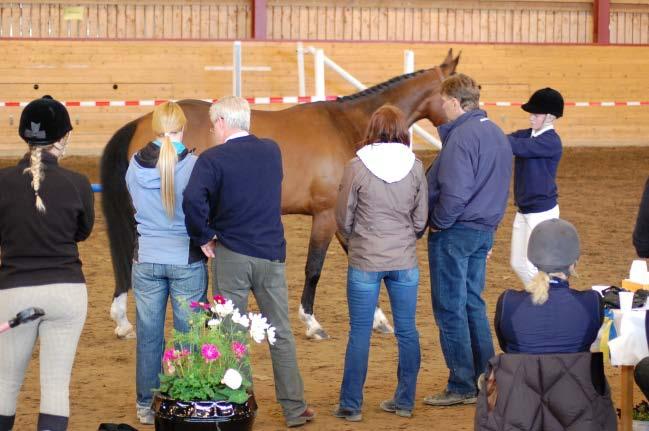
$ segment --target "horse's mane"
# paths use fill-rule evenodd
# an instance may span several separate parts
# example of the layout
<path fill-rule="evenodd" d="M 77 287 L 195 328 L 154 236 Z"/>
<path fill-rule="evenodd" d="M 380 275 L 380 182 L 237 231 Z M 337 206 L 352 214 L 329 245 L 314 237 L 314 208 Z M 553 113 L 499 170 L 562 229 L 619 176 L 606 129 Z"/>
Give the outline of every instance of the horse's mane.
<path fill-rule="evenodd" d="M 378 84 L 356 93 L 349 95 L 336 98 L 337 102 L 344 102 L 358 99 L 365 96 L 378 93 L 383 91 L 391 87 L 397 83 L 411 78 L 424 72 L 429 69 L 423 69 L 414 72 L 401 75 L 390 79 L 384 82 Z"/>

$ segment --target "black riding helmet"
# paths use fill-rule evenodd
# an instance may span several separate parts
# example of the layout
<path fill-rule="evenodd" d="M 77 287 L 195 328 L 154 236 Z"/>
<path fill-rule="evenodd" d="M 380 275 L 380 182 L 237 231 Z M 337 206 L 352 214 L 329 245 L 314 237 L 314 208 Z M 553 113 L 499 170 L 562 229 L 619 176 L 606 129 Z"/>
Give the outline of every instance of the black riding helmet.
<path fill-rule="evenodd" d="M 20 120 L 19 129 L 19 136 L 30 145 L 43 146 L 52 144 L 63 138 L 67 133 L 73 129 L 68 112 L 63 104 L 55 100 L 50 95 L 46 95 L 41 98 L 33 100 L 23 109 Z"/>
<path fill-rule="evenodd" d="M 522 105 L 522 109 L 527 112 L 534 114 L 551 114 L 558 118 L 562 117 L 564 108 L 564 101 L 562 95 L 556 90 L 548 87 L 536 91 L 530 98 L 528 102 Z"/>

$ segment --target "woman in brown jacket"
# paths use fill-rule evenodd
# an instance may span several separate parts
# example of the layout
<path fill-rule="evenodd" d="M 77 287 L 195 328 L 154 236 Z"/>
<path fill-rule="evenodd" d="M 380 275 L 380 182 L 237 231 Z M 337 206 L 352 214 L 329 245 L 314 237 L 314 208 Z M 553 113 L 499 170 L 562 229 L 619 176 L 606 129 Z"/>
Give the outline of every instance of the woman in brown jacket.
<path fill-rule="evenodd" d="M 349 265 L 348 270 L 347 295 L 350 318 L 350 329 L 338 407 L 333 416 L 360 422 L 363 396 L 363 387 L 367 372 L 369 348 L 374 312 L 378 299 L 381 280 L 385 281 L 390 299 L 399 351 L 399 360 L 397 372 L 398 382 L 396 390 L 392 398 L 381 403 L 381 409 L 405 417 L 411 417 L 414 405 L 415 389 L 420 363 L 419 335 L 416 329 L 415 321 L 419 276 L 416 252 L 416 241 L 426 228 L 428 209 L 427 185 L 422 164 L 410 149 L 408 132 L 404 117 L 398 108 L 387 105 L 378 109 L 371 118 L 363 145 L 355 157 L 346 165 L 337 201 L 336 218 L 339 231 L 347 241 Z"/>

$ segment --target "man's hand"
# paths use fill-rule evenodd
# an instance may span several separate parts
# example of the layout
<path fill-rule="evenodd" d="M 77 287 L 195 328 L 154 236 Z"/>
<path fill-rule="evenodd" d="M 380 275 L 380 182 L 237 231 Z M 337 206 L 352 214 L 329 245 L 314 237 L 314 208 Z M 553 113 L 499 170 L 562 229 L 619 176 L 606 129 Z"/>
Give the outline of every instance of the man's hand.
<path fill-rule="evenodd" d="M 209 258 L 215 258 L 216 240 L 214 240 L 214 239 L 201 246 L 201 249 L 206 257 Z"/>

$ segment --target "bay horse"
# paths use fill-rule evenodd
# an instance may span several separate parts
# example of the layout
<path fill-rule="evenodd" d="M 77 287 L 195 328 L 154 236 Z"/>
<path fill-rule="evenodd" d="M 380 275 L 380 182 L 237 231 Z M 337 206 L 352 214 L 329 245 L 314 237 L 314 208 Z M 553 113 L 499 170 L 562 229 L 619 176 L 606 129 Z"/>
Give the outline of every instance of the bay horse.
<path fill-rule="evenodd" d="M 375 110 L 385 104 L 391 104 L 401 109 L 410 125 L 421 119 L 429 119 L 436 127 L 446 120 L 441 105 L 440 86 L 444 78 L 454 73 L 460 58 L 450 51 L 441 65 L 396 77 L 355 94 L 330 101 L 308 103 L 277 111 L 253 110 L 251 114 L 251 133 L 277 142 L 281 150 L 283 160 L 284 178 L 282 186 L 282 214 L 312 215 L 312 224 L 299 317 L 307 325 L 306 336 L 315 339 L 329 338 L 327 334 L 315 318 L 313 311 L 316 289 L 328 247 L 337 229 L 334 214 L 337 191 L 346 162 L 354 157 L 357 145 L 363 137 L 370 118 Z M 131 156 L 154 138 L 151 128 L 151 112 L 125 125 L 115 133 L 106 146 L 101 159 L 102 205 L 107 227 L 116 284 L 110 316 L 117 322 L 116 334 L 121 337 L 133 337 L 132 327 L 126 316 L 126 294 L 131 285 L 131 264 L 135 250 L 136 234 L 134 215 L 125 181 L 125 175 Z M 179 102 L 188 120 L 185 129 L 184 140 L 187 147 L 199 153 L 212 145 L 208 112 L 211 103 L 198 100 L 184 100 Z M 392 330 L 381 310 L 377 308 L 375 315 L 375 329 L 388 332 Z M 345 251 L 347 245 L 338 237 Z"/>

